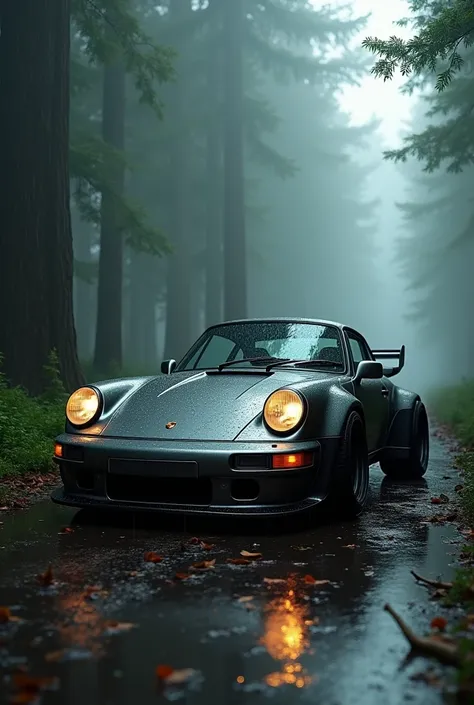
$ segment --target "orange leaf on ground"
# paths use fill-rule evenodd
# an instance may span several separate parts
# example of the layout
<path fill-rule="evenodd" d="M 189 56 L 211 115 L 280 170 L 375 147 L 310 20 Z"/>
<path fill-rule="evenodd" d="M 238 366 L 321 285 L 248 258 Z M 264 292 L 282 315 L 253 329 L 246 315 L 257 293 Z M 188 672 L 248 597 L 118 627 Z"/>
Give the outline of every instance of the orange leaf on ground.
<path fill-rule="evenodd" d="M 0 624 L 10 623 L 17 622 L 21 622 L 22 620 L 18 617 L 12 615 L 10 609 L 7 607 L 0 607 Z"/>
<path fill-rule="evenodd" d="M 70 534 L 74 532 L 74 531 L 71 527 L 65 526 L 67 527 L 63 527 L 59 533 L 62 534 Z"/>
<path fill-rule="evenodd" d="M 253 596 L 243 596 L 239 598 L 238 597 L 238 602 L 241 603 L 247 603 L 253 601 Z"/>
<path fill-rule="evenodd" d="M 135 624 L 126 622 L 121 622 L 114 620 L 106 620 L 103 625 L 104 632 L 111 634 L 122 633 L 120 632 L 128 631 L 136 626 Z"/>
<path fill-rule="evenodd" d="M 442 617 L 436 617 L 432 619 L 431 624 L 431 628 L 436 629 L 434 628 L 444 631 L 448 623 L 446 619 Z"/>
<path fill-rule="evenodd" d="M 264 583 L 269 584 L 280 584 L 288 582 L 285 580 L 287 579 L 275 578 L 270 578 L 264 577 L 263 580 Z"/>
<path fill-rule="evenodd" d="M 216 559 L 212 559 L 214 560 L 204 561 L 198 562 L 193 564 L 190 568 L 190 570 L 195 571 L 204 571 L 212 569 L 215 567 Z"/>
<path fill-rule="evenodd" d="M 261 558 L 262 557 L 262 553 L 256 552 L 255 553 L 249 552 L 245 550 L 240 551 L 240 555 L 246 558 L 255 559 Z"/>
<path fill-rule="evenodd" d="M 37 576 L 37 579 L 39 583 L 43 586 L 49 586 L 53 584 L 54 580 L 53 572 L 52 570 L 52 566 L 50 565 L 47 570 L 43 573 Z"/>
<path fill-rule="evenodd" d="M 167 665 L 158 665 L 155 670 L 155 674 L 160 680 L 165 679 L 172 674 L 174 670 L 171 666 Z"/>
<path fill-rule="evenodd" d="M 312 576 L 308 574 L 304 576 L 304 581 L 306 584 L 317 585 L 323 585 L 328 584 L 331 582 L 328 580 L 318 580 L 316 579 Z"/>
<path fill-rule="evenodd" d="M 196 673 L 195 669 L 187 668 L 185 669 L 177 669 L 173 670 L 171 674 L 163 679 L 167 686 L 168 685 L 180 685 L 186 682 Z"/>
<path fill-rule="evenodd" d="M 236 565 L 248 565 L 250 562 L 250 560 L 245 558 L 228 558 L 227 561 L 228 563 Z"/>
<path fill-rule="evenodd" d="M 157 552 L 150 551 L 149 552 L 145 552 L 144 556 L 144 560 L 145 562 L 158 563 L 163 561 L 163 557 L 156 553 Z"/>
<path fill-rule="evenodd" d="M 211 544 L 203 542 L 202 543 L 201 541 L 200 546 L 203 550 L 210 551 L 215 548 L 215 544 Z"/>
<path fill-rule="evenodd" d="M 29 703 L 37 702 L 41 691 L 57 689 L 59 685 L 59 680 L 55 677 L 33 677 L 24 673 L 15 673 L 12 678 L 12 682 L 17 692 L 11 697 L 10 702 L 19 705 L 23 705 Z"/>
<path fill-rule="evenodd" d="M 189 578 L 191 576 L 187 573 L 185 573 L 179 572 L 175 574 L 175 579 L 178 580 L 185 580 Z"/>

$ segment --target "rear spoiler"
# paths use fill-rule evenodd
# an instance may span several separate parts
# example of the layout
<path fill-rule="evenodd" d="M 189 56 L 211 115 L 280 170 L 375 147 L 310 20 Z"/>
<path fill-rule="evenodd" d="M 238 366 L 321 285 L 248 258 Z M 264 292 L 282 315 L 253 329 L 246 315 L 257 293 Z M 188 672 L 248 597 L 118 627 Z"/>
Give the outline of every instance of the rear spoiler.
<path fill-rule="evenodd" d="M 398 374 L 403 369 L 405 362 L 405 347 L 403 344 L 400 349 L 390 349 L 372 350 L 372 354 L 377 360 L 394 359 L 398 359 L 398 365 L 390 368 L 384 368 L 384 376 L 388 377 L 392 377 Z"/>

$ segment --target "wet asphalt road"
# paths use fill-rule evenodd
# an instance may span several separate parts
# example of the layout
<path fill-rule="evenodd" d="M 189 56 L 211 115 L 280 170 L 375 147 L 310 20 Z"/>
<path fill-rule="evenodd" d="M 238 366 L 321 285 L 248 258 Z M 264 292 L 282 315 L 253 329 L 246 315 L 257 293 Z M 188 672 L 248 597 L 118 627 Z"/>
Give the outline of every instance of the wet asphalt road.
<path fill-rule="evenodd" d="M 383 607 L 387 601 L 417 630 L 426 630 L 432 617 L 441 612 L 424 588 L 414 583 L 410 569 L 430 577 L 451 578 L 458 534 L 452 525 L 434 526 L 421 521 L 436 511 L 429 498 L 442 492 L 452 497 L 457 475 L 451 468 L 448 448 L 433 438 L 430 467 L 424 482 L 413 485 L 394 484 L 385 479 L 378 467 L 372 469 L 370 508 L 358 522 L 310 527 L 306 520 L 277 525 L 165 519 L 125 516 L 98 522 L 45 501 L 26 511 L 0 517 L 0 605 L 14 608 L 11 613 L 25 621 L 0 627 L 0 676 L 27 661 L 32 675 L 53 675 L 59 677 L 59 690 L 42 695 L 44 705 L 145 705 L 177 699 L 187 705 L 222 705 L 262 703 L 323 703 L 327 705 L 410 703 L 428 705 L 442 702 L 441 691 L 411 678 L 430 664 L 420 658 L 401 669 L 408 645 Z M 196 670 L 185 683 L 158 690 L 155 670 L 160 665 Z M 188 571 L 190 564 L 216 558 L 215 568 L 179 582 L 174 574 Z M 241 550 L 262 553 L 262 558 L 245 566 L 227 563 L 227 558 L 239 558 Z M 51 564 L 58 584 L 42 589 L 35 578 Z M 115 634 L 104 633 L 104 619 L 135 624 Z M 0 704 L 8 702 L 11 685 L 7 677 L 0 681 Z M 145 563 L 144 551 L 154 551 L 165 558 L 161 563 Z M 84 599 L 85 586 L 102 586 L 107 592 Z M 211 551 L 188 543 L 193 536 L 216 546 Z M 331 582 L 320 585 L 306 584 L 304 575 Z M 74 532 L 59 534 L 67 524 Z M 264 578 L 285 579 L 272 583 Z"/>

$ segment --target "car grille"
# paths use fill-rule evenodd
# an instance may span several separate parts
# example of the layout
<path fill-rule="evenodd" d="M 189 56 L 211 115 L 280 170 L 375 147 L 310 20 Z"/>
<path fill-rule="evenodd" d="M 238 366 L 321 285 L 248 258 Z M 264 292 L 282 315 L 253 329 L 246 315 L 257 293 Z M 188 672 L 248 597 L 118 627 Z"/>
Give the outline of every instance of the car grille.
<path fill-rule="evenodd" d="M 106 489 L 108 497 L 113 500 L 134 502 L 170 504 L 209 505 L 212 500 L 212 484 L 210 478 L 165 478 L 147 477 L 107 474 Z"/>

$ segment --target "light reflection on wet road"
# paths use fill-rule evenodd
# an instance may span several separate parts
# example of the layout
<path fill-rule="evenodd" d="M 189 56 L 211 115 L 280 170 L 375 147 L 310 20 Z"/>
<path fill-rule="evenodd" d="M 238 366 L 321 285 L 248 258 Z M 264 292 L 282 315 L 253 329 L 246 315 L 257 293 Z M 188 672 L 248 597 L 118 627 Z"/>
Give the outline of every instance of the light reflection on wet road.
<path fill-rule="evenodd" d="M 0 534 L 0 605 L 19 606 L 14 614 L 23 617 L 26 623 L 0 628 L 0 672 L 7 673 L 15 659 L 27 657 L 34 675 L 57 675 L 60 679 L 60 691 L 43 694 L 44 705 L 125 705 L 154 703 L 177 699 L 189 705 L 227 705 L 265 702 L 270 696 L 274 703 L 300 703 L 398 705 L 402 702 L 430 705 L 441 702 L 440 692 L 410 678 L 428 666 L 420 659 L 400 670 L 408 646 L 382 605 L 388 601 L 416 630 L 427 630 L 431 617 L 439 613 L 425 589 L 412 581 L 411 568 L 425 576 L 451 578 L 450 562 L 459 537 L 453 526 L 431 526 L 420 521 L 435 511 L 429 497 L 443 492 L 452 496 L 457 474 L 449 468 L 449 455 L 438 440 L 433 440 L 432 459 L 425 481 L 415 486 L 389 483 L 377 468 L 372 469 L 371 506 L 359 522 L 309 527 L 305 520 L 275 527 L 267 524 L 247 523 L 217 524 L 211 521 L 151 520 L 130 516 L 99 524 L 78 521 L 72 534 L 58 535 L 76 513 L 45 502 L 15 515 L 1 517 Z M 161 664 L 197 670 L 187 685 L 157 693 L 155 670 Z M 194 575 L 184 582 L 173 580 L 176 572 L 186 572 L 193 562 L 216 558 L 216 569 Z M 46 589 L 39 588 L 35 577 L 51 563 L 59 586 Z M 134 623 L 135 627 L 113 636 L 104 636 L 104 619 Z M 241 549 L 263 553 L 263 558 L 248 565 L 229 565 L 227 558 L 239 558 Z M 84 600 L 84 587 L 95 585 L 107 591 L 97 600 Z M 195 535 L 216 546 L 210 552 L 185 542 Z M 144 551 L 155 551 L 166 558 L 159 564 L 144 563 Z M 0 703 L 7 702 L 8 682 L 0 686 Z M 314 585 L 304 582 L 307 574 L 330 584 Z M 73 660 L 57 661 L 63 650 L 72 649 Z"/>

